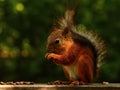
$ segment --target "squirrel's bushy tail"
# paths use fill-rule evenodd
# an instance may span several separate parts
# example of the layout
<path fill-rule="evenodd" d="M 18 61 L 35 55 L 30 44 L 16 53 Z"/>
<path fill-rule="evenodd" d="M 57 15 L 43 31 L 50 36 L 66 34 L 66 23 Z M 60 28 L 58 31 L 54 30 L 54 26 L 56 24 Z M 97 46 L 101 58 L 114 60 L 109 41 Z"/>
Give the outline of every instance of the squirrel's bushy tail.
<path fill-rule="evenodd" d="M 63 29 L 67 28 L 72 32 L 70 33 L 75 34 L 71 36 L 73 36 L 74 39 L 74 37 L 78 39 L 80 38 L 81 41 L 81 37 L 85 39 L 83 40 L 87 39 L 85 40 L 87 41 L 92 45 L 90 46 L 94 47 L 94 51 L 93 54 L 94 52 L 96 56 L 95 57 L 96 59 L 95 60 L 96 68 L 98 68 L 102 65 L 102 61 L 106 52 L 105 47 L 104 41 L 96 34 L 92 32 L 85 30 L 79 30 L 77 29 L 74 21 L 75 11 L 74 9 L 67 9 L 65 13 L 64 17 L 63 17 L 59 19 L 58 24 L 61 26 L 59 27 Z"/>
<path fill-rule="evenodd" d="M 75 26 L 74 19 L 75 14 L 75 10 L 73 9 L 67 9 L 63 18 L 62 16 L 58 21 L 57 23 L 59 24 L 60 28 L 64 29 L 65 28 L 70 28 Z"/>

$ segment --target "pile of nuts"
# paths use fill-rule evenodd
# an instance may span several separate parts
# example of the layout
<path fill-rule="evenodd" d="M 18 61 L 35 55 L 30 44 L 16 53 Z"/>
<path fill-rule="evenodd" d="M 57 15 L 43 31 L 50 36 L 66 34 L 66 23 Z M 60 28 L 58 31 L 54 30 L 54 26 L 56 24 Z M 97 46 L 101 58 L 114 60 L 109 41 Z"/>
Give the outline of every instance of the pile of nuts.
<path fill-rule="evenodd" d="M 35 83 L 33 82 L 27 82 L 23 81 L 17 82 L 2 82 L 1 80 L 0 85 L 31 85 Z"/>

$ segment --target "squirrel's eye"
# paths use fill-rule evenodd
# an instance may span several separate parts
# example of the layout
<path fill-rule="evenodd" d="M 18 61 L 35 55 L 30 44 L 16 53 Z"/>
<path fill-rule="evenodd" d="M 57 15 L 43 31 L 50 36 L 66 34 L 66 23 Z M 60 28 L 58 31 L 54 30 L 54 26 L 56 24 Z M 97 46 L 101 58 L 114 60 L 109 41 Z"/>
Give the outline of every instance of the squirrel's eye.
<path fill-rule="evenodd" d="M 59 44 L 59 40 L 58 39 L 54 42 L 57 44 Z"/>

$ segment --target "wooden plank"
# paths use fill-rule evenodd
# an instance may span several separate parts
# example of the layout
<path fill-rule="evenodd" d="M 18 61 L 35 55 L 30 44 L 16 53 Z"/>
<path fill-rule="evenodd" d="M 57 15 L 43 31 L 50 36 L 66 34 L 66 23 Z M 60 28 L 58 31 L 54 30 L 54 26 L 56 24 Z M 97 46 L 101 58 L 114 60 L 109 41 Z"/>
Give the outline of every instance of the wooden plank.
<path fill-rule="evenodd" d="M 28 85 L 0 85 L 0 90 L 120 90 L 120 83 L 115 83 L 117 84 L 113 83 L 115 84 L 110 84 L 106 85 L 98 84 L 84 85 L 50 85 L 42 84 Z"/>

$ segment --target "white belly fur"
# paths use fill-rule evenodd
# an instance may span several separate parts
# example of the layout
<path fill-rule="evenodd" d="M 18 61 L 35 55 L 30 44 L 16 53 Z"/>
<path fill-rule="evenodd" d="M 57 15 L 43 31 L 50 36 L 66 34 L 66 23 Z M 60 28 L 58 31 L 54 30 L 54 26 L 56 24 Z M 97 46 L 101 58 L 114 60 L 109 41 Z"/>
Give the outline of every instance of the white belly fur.
<path fill-rule="evenodd" d="M 70 80 L 77 80 L 78 78 L 76 70 L 76 66 L 74 65 L 70 65 L 68 66 L 63 66 L 65 70 L 66 70 L 69 75 Z"/>

